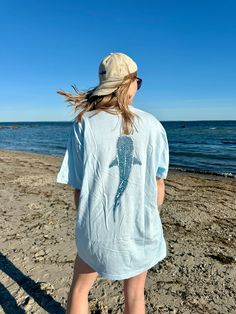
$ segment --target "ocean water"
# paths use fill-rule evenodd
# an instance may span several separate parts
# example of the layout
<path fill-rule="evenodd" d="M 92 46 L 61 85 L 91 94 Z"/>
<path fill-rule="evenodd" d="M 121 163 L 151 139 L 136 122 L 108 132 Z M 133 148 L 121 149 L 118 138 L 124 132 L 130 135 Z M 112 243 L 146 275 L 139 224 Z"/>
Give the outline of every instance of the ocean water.
<path fill-rule="evenodd" d="M 225 176 L 236 177 L 236 119 L 229 121 L 161 121 L 166 131 L 168 139 L 170 152 L 170 169 L 178 169 L 184 171 L 206 173 L 219 174 Z M 0 148 L 19 151 L 57 156 L 63 156 L 65 152 L 67 141 L 72 123 L 72 122 L 5 122 L 0 123 Z"/>

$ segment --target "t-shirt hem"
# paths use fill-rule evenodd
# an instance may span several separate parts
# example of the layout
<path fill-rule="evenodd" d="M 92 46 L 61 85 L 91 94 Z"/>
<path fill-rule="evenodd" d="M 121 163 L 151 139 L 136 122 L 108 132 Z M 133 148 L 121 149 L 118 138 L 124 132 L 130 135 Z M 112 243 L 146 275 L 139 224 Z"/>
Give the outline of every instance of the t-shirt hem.
<path fill-rule="evenodd" d="M 82 185 L 77 185 L 70 181 L 62 177 L 57 177 L 56 179 L 56 183 L 66 184 L 71 186 L 73 188 L 77 189 L 81 189 Z"/>
<path fill-rule="evenodd" d="M 97 269 L 96 266 L 92 265 L 89 261 L 88 263 L 77 251 L 77 255 L 78 255 L 89 265 L 102 277 L 107 279 L 114 280 L 122 280 L 127 279 L 131 277 L 135 276 L 142 272 L 151 268 L 161 261 L 168 256 L 166 254 L 161 257 L 159 255 L 157 259 L 156 258 L 149 264 L 144 267 L 134 271 L 124 274 L 118 275 L 114 275 L 103 272 Z"/>

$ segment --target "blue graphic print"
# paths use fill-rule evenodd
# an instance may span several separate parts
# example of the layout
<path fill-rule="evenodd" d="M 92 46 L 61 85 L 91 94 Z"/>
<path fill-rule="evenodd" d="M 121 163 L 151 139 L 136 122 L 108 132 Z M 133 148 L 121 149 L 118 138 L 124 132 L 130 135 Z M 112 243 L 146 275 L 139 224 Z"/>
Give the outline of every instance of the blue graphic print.
<path fill-rule="evenodd" d="M 118 207 L 120 203 L 120 199 L 127 186 L 128 182 L 128 179 L 131 171 L 132 165 L 136 164 L 141 165 L 142 165 L 141 161 L 134 157 L 134 146 L 132 137 L 125 135 L 123 135 L 118 138 L 117 143 L 117 154 L 115 159 L 110 163 L 109 168 L 113 167 L 114 166 L 118 166 L 119 170 L 119 178 L 120 176 L 119 185 L 116 194 L 114 202 L 113 211 L 113 216 L 115 222 L 115 211 L 117 207 Z"/>

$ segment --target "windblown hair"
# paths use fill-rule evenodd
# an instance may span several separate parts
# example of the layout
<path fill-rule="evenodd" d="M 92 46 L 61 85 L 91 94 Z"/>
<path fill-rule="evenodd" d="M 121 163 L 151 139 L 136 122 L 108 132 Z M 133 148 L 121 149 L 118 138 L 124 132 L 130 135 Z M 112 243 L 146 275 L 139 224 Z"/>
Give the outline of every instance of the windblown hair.
<path fill-rule="evenodd" d="M 78 115 L 73 120 L 77 122 L 82 122 L 82 117 L 84 113 L 89 111 L 96 110 L 95 115 L 101 111 L 106 111 L 112 114 L 122 114 L 122 122 L 123 134 L 129 135 L 127 134 L 133 133 L 134 123 L 134 116 L 140 117 L 136 113 L 132 112 L 129 108 L 130 98 L 127 92 L 131 84 L 136 77 L 137 71 L 126 76 L 125 76 L 121 84 L 117 85 L 117 89 L 112 93 L 107 95 L 101 96 L 96 95 L 92 96 L 92 92 L 97 88 L 90 88 L 84 91 L 79 91 L 75 84 L 71 85 L 77 94 L 73 96 L 71 93 L 60 90 L 56 92 L 66 97 L 66 102 L 69 102 L 69 106 L 74 106 L 74 113 L 78 110 L 80 111 Z"/>

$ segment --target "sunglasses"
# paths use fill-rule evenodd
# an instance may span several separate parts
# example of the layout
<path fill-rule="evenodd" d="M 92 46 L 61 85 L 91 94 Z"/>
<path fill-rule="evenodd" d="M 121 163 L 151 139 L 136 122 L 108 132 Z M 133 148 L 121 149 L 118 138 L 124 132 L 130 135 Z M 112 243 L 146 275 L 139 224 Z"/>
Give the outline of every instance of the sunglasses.
<path fill-rule="evenodd" d="M 137 77 L 136 77 L 137 83 L 137 89 L 141 89 L 140 88 L 142 84 L 142 79 Z"/>

